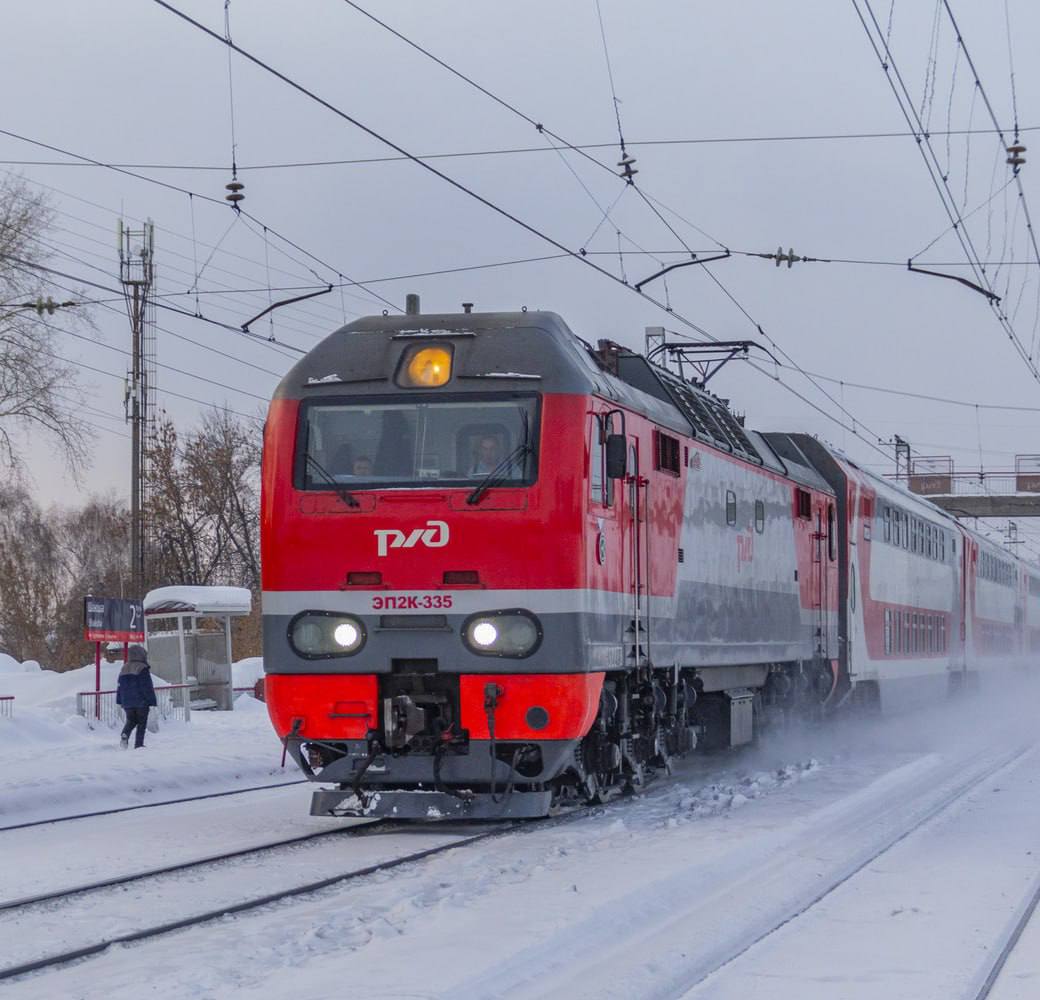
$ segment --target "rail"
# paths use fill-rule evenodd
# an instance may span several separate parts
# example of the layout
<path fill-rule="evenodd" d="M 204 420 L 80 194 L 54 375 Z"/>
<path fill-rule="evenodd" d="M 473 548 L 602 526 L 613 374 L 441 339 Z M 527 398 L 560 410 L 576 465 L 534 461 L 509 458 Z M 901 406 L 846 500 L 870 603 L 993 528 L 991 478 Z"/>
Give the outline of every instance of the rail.
<path fill-rule="evenodd" d="M 97 691 L 81 692 L 76 694 L 76 710 L 78 715 L 98 721 L 109 728 L 120 728 L 126 720 L 122 708 L 116 704 L 116 690 Z M 169 685 L 155 688 L 157 704 L 155 710 L 159 719 L 163 721 L 187 721 L 190 711 L 190 692 L 194 685 Z"/>
<path fill-rule="evenodd" d="M 0 718 L 12 718 L 15 696 L 11 695 L 0 696 Z"/>

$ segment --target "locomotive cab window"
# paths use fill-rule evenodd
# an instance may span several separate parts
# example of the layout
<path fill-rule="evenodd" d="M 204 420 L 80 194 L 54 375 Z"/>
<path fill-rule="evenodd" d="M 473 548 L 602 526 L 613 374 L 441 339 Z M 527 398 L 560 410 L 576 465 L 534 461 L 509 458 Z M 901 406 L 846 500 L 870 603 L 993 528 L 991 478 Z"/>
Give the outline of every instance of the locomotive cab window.
<path fill-rule="evenodd" d="M 807 491 L 796 487 L 796 498 L 795 502 L 796 512 L 796 516 L 803 519 L 811 519 L 812 513 L 811 494 Z"/>
<path fill-rule="evenodd" d="M 297 487 L 306 490 L 328 490 L 342 486 L 350 490 L 390 487 L 472 486 L 491 474 L 504 485 L 527 485 L 535 480 L 537 467 L 538 398 L 511 394 L 507 396 L 441 396 L 437 398 L 384 397 L 361 400 L 325 399 L 307 400 L 301 408 L 295 478 Z"/>
<path fill-rule="evenodd" d="M 595 503 L 605 506 L 612 506 L 614 501 L 614 480 L 607 476 L 606 467 L 606 438 L 612 431 L 604 415 L 593 415 L 591 425 L 589 480 L 590 484 L 590 499 Z"/>

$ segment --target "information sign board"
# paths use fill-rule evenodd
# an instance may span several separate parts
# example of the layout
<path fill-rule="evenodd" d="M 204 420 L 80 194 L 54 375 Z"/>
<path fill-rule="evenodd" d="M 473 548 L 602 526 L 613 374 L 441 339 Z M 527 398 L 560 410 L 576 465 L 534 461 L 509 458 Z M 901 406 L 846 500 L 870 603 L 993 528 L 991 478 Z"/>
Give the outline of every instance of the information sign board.
<path fill-rule="evenodd" d="M 84 639 L 93 642 L 121 642 L 144 643 L 144 622 L 142 602 L 122 599 L 88 596 L 84 600 Z"/>

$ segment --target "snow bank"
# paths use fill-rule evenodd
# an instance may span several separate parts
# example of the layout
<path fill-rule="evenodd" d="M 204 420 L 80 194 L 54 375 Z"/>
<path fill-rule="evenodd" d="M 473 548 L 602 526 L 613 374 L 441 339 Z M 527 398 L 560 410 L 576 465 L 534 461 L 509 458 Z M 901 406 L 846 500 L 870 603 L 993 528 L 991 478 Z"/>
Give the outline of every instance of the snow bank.
<path fill-rule="evenodd" d="M 89 663 L 77 669 L 61 672 L 43 669 L 36 661 L 19 662 L 6 654 L 0 654 L 0 695 L 15 695 L 15 713 L 31 708 L 45 709 L 58 716 L 75 715 L 75 694 L 95 691 L 95 663 Z M 252 657 L 235 662 L 231 667 L 234 687 L 252 687 L 264 674 L 262 657 Z M 101 661 L 101 690 L 115 690 L 122 662 L 109 663 Z M 153 682 L 157 688 L 167 686 L 168 682 L 153 674 Z M 5 739 L 4 731 L 0 729 L 0 744 Z"/>
<path fill-rule="evenodd" d="M 95 690 L 95 664 L 62 673 L 41 669 L 38 664 L 21 664 L 5 654 L 0 661 L 0 694 L 15 695 L 13 717 L 0 719 L 0 826 L 156 800 L 285 781 L 298 777 L 295 769 L 280 769 L 281 745 L 270 724 L 265 706 L 245 691 L 236 698 L 234 712 L 192 712 L 191 723 L 161 721 L 159 732 L 147 734 L 145 751 L 121 751 L 118 731 L 76 715 L 75 694 Z M 251 686 L 263 673 L 262 658 L 249 658 L 232 665 L 236 686 Z M 102 690 L 114 690 L 122 663 L 101 663 Z M 154 677 L 157 688 L 167 683 Z"/>
<path fill-rule="evenodd" d="M 37 673 L 41 671 L 41 666 L 36 660 L 30 660 L 22 662 L 18 661 L 8 654 L 0 653 L 0 674 L 10 674 Z"/>
<path fill-rule="evenodd" d="M 232 666 L 233 687 L 252 687 L 264 674 L 263 657 L 252 657 L 235 662 Z"/>

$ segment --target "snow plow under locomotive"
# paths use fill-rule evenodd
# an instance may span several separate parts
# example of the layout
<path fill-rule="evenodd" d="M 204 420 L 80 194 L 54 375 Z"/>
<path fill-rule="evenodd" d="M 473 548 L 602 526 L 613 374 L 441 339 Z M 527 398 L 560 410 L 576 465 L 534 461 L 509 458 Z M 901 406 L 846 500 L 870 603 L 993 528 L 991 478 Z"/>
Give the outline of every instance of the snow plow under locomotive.
<path fill-rule="evenodd" d="M 769 719 L 823 713 L 848 702 L 938 695 L 987 663 L 1025 661 L 1040 652 L 1040 575 L 924 501 L 862 470 L 811 436 L 748 431 L 716 396 L 610 341 L 591 349 L 552 312 L 385 316 L 362 319 L 330 335 L 293 368 L 275 393 L 265 430 L 262 525 L 266 699 L 275 729 L 307 776 L 328 786 L 315 793 L 311 812 L 415 817 L 534 817 L 569 801 L 595 800 L 636 785 L 683 751 L 743 744 Z"/>

